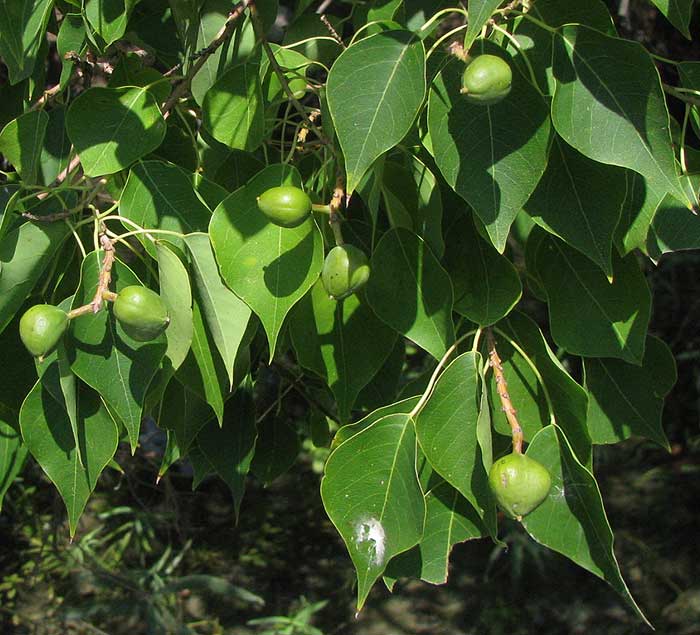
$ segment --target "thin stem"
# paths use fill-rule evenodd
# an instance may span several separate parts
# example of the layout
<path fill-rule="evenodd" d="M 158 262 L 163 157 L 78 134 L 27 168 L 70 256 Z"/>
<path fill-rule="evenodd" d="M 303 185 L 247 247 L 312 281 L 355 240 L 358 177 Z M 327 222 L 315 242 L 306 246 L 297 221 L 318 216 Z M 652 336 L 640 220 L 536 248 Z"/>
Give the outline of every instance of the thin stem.
<path fill-rule="evenodd" d="M 555 28 L 538 19 L 533 17 L 530 13 L 525 13 L 518 11 L 512 10 L 509 15 L 514 15 L 519 17 L 523 17 L 539 27 L 553 34 L 558 34 L 558 30 Z"/>
<path fill-rule="evenodd" d="M 66 219 L 63 220 L 69 227 L 73 236 L 75 239 L 78 247 L 81 253 L 82 258 L 85 259 L 87 255 L 85 248 L 76 229 L 76 226 Z"/>
<path fill-rule="evenodd" d="M 424 392 L 419 401 L 409 414 L 409 417 L 413 418 L 419 414 L 427 402 L 430 397 L 441 370 L 458 347 L 464 340 L 476 334 L 476 330 L 467 333 L 459 337 L 447 350 L 443 356 L 439 361 L 431 376 Z"/>
<path fill-rule="evenodd" d="M 336 186 L 333 193 L 331 201 L 328 206 L 329 208 L 329 224 L 333 232 L 336 245 L 340 246 L 344 244 L 341 226 L 342 219 L 340 213 L 341 208 L 345 197 L 344 178 L 340 174 L 336 181 Z"/>
<path fill-rule="evenodd" d="M 111 272 L 114 261 L 115 254 L 112 242 L 106 234 L 102 234 L 100 238 L 100 245 L 104 251 L 104 255 L 97 288 L 91 304 L 93 313 L 99 312 L 102 307 L 103 301 L 103 296 L 109 289 L 109 285 L 111 281 Z"/>
<path fill-rule="evenodd" d="M 439 38 L 432 46 L 426 56 L 427 60 L 441 44 L 447 39 L 456 33 L 467 28 L 468 24 L 464 24 L 451 30 Z"/>
<path fill-rule="evenodd" d="M 156 242 L 156 239 L 151 234 L 161 234 L 175 236 L 179 238 L 184 238 L 184 234 L 174 231 L 169 230 L 153 229 L 139 229 L 120 234 L 118 236 L 119 239 L 122 240 L 128 237 L 136 235 L 146 235 L 152 242 Z"/>
<path fill-rule="evenodd" d="M 666 83 L 662 83 L 663 90 L 668 94 L 669 94 L 680 100 L 692 105 L 700 106 L 700 91 L 672 86 Z"/>
<path fill-rule="evenodd" d="M 679 158 L 681 166 L 682 174 L 688 174 L 688 170 L 686 158 L 685 143 L 687 128 L 691 106 L 692 105 L 686 103 L 684 116 L 681 131 L 679 143 L 680 143 L 679 152 Z"/>
<path fill-rule="evenodd" d="M 522 454 L 523 435 L 522 428 L 519 423 L 516 415 L 516 411 L 509 396 L 507 383 L 504 375 L 501 360 L 496 349 L 495 339 L 490 328 L 487 332 L 487 339 L 489 351 L 489 363 L 493 371 L 497 389 L 504 412 L 511 428 L 513 452 L 517 454 Z"/>
<path fill-rule="evenodd" d="M 312 204 L 312 209 L 314 212 L 318 212 L 328 214 L 332 213 L 330 205 L 326 204 Z"/>
<path fill-rule="evenodd" d="M 539 94 L 544 97 L 544 94 L 537 81 L 534 70 L 528 57 L 524 50 L 516 38 L 508 31 L 495 23 L 491 25 L 492 29 L 501 33 L 507 38 L 520 53 L 530 76 L 532 84 Z"/>
<path fill-rule="evenodd" d="M 444 15 L 449 14 L 455 13 L 459 13 L 463 15 L 468 20 L 468 14 L 466 10 L 461 8 L 455 7 L 443 9 L 433 15 L 418 31 L 423 31 L 429 28 L 439 19 Z"/>
<path fill-rule="evenodd" d="M 243 0 L 234 7 L 225 23 L 214 39 L 200 54 L 192 66 L 186 74 L 184 79 L 177 84 L 168 98 L 163 105 L 162 110 L 164 118 L 179 100 L 189 89 L 192 79 L 204 65 L 209 57 L 227 40 L 230 38 L 235 28 L 237 20 L 241 17 L 248 3 L 247 0 Z"/>
<path fill-rule="evenodd" d="M 324 134 L 318 128 L 309 117 L 304 107 L 295 97 L 290 87 L 285 74 L 278 62 L 263 30 L 254 0 L 248 0 L 248 4 L 252 21 L 257 37 L 259 38 L 267 56 L 270 64 L 284 90 L 289 100 L 316 135 L 323 143 L 330 145 Z"/>
<path fill-rule="evenodd" d="M 670 64 L 676 66 L 680 64 L 681 62 L 673 60 L 669 58 L 664 57 L 654 53 L 649 52 L 650 55 L 655 59 L 663 63 Z"/>

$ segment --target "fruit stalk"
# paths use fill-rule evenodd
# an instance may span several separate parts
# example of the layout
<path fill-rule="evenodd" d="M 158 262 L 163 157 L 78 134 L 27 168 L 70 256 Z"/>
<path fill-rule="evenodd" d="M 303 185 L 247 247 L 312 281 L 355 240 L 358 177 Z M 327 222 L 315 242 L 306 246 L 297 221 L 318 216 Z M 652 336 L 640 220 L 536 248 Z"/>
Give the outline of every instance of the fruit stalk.
<path fill-rule="evenodd" d="M 508 393 L 508 386 L 503 371 L 501 360 L 496 349 L 495 339 L 490 328 L 487 332 L 487 340 L 489 352 L 489 364 L 493 370 L 495 380 L 499 397 L 506 417 L 511 428 L 513 452 L 518 454 L 522 454 L 523 432 L 516 415 L 516 409 L 514 408 Z"/>
<path fill-rule="evenodd" d="M 345 196 L 344 181 L 343 176 L 337 176 L 336 185 L 329 206 L 330 211 L 329 218 L 329 224 L 333 232 L 336 244 L 339 246 L 344 244 L 341 226 L 341 219 L 340 210 Z"/>

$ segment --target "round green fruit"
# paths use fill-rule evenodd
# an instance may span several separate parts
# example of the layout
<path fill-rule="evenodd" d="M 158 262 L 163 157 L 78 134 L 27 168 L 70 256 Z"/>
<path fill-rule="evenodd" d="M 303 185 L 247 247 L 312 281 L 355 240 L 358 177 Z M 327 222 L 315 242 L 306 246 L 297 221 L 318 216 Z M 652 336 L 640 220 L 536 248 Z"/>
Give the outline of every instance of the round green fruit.
<path fill-rule="evenodd" d="M 168 325 L 170 320 L 165 304 L 159 295 L 149 288 L 138 285 L 132 285 L 121 290 L 114 302 L 113 310 L 115 316 L 126 334 L 133 339 L 139 341 L 149 341 L 154 339 L 164 332 Z"/>
<path fill-rule="evenodd" d="M 298 100 L 303 98 L 306 93 L 307 89 L 307 82 L 305 78 L 299 77 L 294 77 L 289 80 L 289 87 L 294 98 Z"/>
<path fill-rule="evenodd" d="M 361 249 L 348 244 L 344 244 L 335 247 L 328 253 L 325 259 L 321 275 L 322 283 L 327 293 L 335 300 L 340 300 L 352 294 L 366 283 L 370 275 L 370 268 L 367 257 Z"/>
<path fill-rule="evenodd" d="M 542 503 L 547 496 L 551 487 L 551 478 L 546 468 L 537 461 L 525 455 L 517 453 L 511 453 L 494 462 L 489 472 L 489 483 L 499 505 L 510 515 L 518 520 L 532 511 Z"/>
<path fill-rule="evenodd" d="M 312 207 L 311 198 L 302 190 L 293 186 L 277 186 L 267 190 L 257 199 L 258 207 L 263 214 L 274 224 L 287 228 L 297 227 L 309 217 Z"/>
<path fill-rule="evenodd" d="M 40 304 L 32 307 L 26 311 L 20 319 L 19 330 L 21 340 L 30 353 L 35 357 L 42 358 L 52 351 L 67 328 L 69 320 L 66 312 L 53 305 Z"/>
<path fill-rule="evenodd" d="M 475 58 L 467 65 L 462 78 L 462 92 L 468 101 L 484 105 L 491 105 L 500 101 L 508 95 L 511 89 L 512 81 L 512 70 L 508 63 L 496 55 L 484 54 Z"/>

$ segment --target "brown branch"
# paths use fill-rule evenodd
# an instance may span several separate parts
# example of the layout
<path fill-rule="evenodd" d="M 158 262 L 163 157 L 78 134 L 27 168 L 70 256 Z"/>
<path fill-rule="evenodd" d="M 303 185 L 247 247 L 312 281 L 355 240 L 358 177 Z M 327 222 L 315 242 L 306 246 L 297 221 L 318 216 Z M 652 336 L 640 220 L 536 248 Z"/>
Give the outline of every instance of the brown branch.
<path fill-rule="evenodd" d="M 249 4 L 247 0 L 241 0 L 230 13 L 226 21 L 212 42 L 205 48 L 195 54 L 197 58 L 195 62 L 189 70 L 184 78 L 176 84 L 171 94 L 163 105 L 162 111 L 165 118 L 169 112 L 183 95 L 188 91 L 192 79 L 203 66 L 209 57 L 225 42 L 231 37 L 235 28 L 237 20 L 241 17 L 247 5 Z"/>
<path fill-rule="evenodd" d="M 336 180 L 336 185 L 329 206 L 330 212 L 328 221 L 334 235 L 336 245 L 340 245 L 344 244 L 341 226 L 342 217 L 340 213 L 345 197 L 345 184 L 343 176 L 339 175 Z"/>
<path fill-rule="evenodd" d="M 115 256 L 113 244 L 111 240 L 105 233 L 100 236 L 100 245 L 104 251 L 104 255 L 97 288 L 95 295 L 91 303 L 92 307 L 93 313 L 99 312 L 102 306 L 104 300 L 103 296 L 109 289 L 109 285 L 111 281 L 111 272 Z"/>
<path fill-rule="evenodd" d="M 65 210 L 66 211 L 59 212 L 43 215 L 36 215 L 30 212 L 25 212 L 21 213 L 21 216 L 31 221 L 44 222 L 53 222 L 65 219 L 69 217 L 75 213 L 73 211 Z"/>
<path fill-rule="evenodd" d="M 326 15 L 321 14 L 319 18 L 320 20 L 328 30 L 330 34 L 343 49 L 347 48 L 342 39 L 328 19 Z"/>
<path fill-rule="evenodd" d="M 489 328 L 486 333 L 489 352 L 489 363 L 493 370 L 495 382 L 503 410 L 511 428 L 513 452 L 518 454 L 522 454 L 523 434 L 522 429 L 518 421 L 515 408 L 514 408 L 509 395 L 507 383 L 503 372 L 502 363 L 496 349 L 495 340 L 492 332 Z"/>

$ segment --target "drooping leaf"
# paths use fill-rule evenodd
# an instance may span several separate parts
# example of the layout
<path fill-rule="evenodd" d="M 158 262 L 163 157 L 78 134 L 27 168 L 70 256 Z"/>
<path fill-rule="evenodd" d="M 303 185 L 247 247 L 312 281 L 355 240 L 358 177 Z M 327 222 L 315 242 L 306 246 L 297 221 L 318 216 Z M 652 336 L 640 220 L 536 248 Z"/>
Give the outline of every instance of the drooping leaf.
<path fill-rule="evenodd" d="M 34 110 L 21 115 L 6 125 L 0 132 L 0 151 L 20 175 L 23 183 L 27 185 L 37 184 L 41 165 L 40 159 L 47 127 L 49 123 L 49 116 L 42 110 Z"/>
<path fill-rule="evenodd" d="M 491 16 L 497 7 L 501 4 L 501 0 L 469 0 L 467 5 L 468 9 L 468 21 L 466 33 L 464 39 L 464 49 L 468 51 Z"/>
<path fill-rule="evenodd" d="M 66 412 L 39 380 L 26 399 L 20 413 L 20 422 L 23 438 L 29 451 L 56 486 L 67 508 L 71 537 L 75 534 L 79 518 L 102 470 L 112 458 L 117 448 L 118 434 L 115 423 L 94 392 L 87 390 L 81 391 L 79 409 L 78 430 L 84 464 L 79 461 L 71 427 Z"/>
<path fill-rule="evenodd" d="M 381 178 L 381 189 L 386 209 L 393 227 L 406 227 L 423 238 L 430 247 L 436 257 L 441 258 L 444 251 L 442 224 L 443 209 L 439 185 L 431 170 L 417 157 L 402 154 L 384 162 Z"/>
<path fill-rule="evenodd" d="M 63 222 L 51 223 L 27 222 L 5 235 L 0 242 L 0 332 L 5 328 L 32 290 L 58 251 L 70 230 Z"/>
<path fill-rule="evenodd" d="M 326 511 L 345 543 L 357 572 L 358 588 L 358 609 L 362 608 L 373 584 L 383 573 L 389 561 L 396 555 L 409 549 L 418 543 L 423 533 L 425 504 L 416 471 L 416 440 L 412 420 L 406 414 L 395 414 L 384 417 L 338 446 L 328 459 L 321 485 L 321 494 Z"/>
<path fill-rule="evenodd" d="M 299 363 L 324 379 L 333 392 L 336 399 L 341 420 L 347 421 L 355 401 L 360 391 L 378 371 L 391 351 L 397 334 L 376 317 L 365 300 L 354 294 L 339 302 L 329 297 L 319 280 L 294 309 L 290 323 L 292 340 Z M 373 342 L 372 347 L 363 346 L 368 338 Z"/>
<path fill-rule="evenodd" d="M 408 31 L 385 31 L 363 39 L 346 49 L 333 64 L 327 83 L 327 98 L 336 133 L 345 158 L 348 195 L 354 191 L 367 170 L 379 156 L 399 143 L 408 132 L 415 119 L 424 97 L 426 88 L 425 69 L 425 54 L 422 42 Z"/>
<path fill-rule="evenodd" d="M 215 412 L 220 425 L 223 419 L 224 405 L 224 397 L 228 392 L 228 377 L 222 360 L 216 349 L 213 339 L 206 327 L 199 300 L 194 297 L 193 304 L 193 335 L 191 349 L 177 373 L 177 378 L 186 386 L 207 402 Z"/>
<path fill-rule="evenodd" d="M 27 0 L 20 2 L 13 0 L 1 0 L 0 5 L 0 32 L 4 33 L 0 41 L 0 55 L 8 69 L 10 84 L 14 85 L 31 76 L 34 70 L 40 47 L 45 38 L 45 31 L 53 6 L 53 0 Z"/>
<path fill-rule="evenodd" d="M 4 409 L 0 405 L 0 511 L 2 507 L 3 498 L 14 481 L 23 468 L 28 450 L 15 426 L 18 427 L 18 423 L 13 426 L 8 424 L 5 420 Z"/>
<path fill-rule="evenodd" d="M 625 258 L 613 257 L 613 283 L 609 282 L 603 273 L 586 257 L 554 238 L 549 238 L 541 243 L 537 253 L 537 271 L 546 291 L 549 307 L 552 336 L 557 344 L 573 354 L 596 357 L 616 357 L 635 364 L 642 362 L 651 301 L 649 289 L 633 253 Z"/>
<path fill-rule="evenodd" d="M 100 176 L 120 171 L 158 147 L 166 134 L 166 125 L 159 108 L 152 95 L 145 87 L 134 87 L 114 88 L 94 87 L 86 91 L 73 100 L 66 116 L 66 127 L 68 135 L 80 157 L 85 174 L 89 176 Z"/>
<path fill-rule="evenodd" d="M 232 148 L 250 151 L 255 150 L 263 140 L 265 130 L 264 107 L 258 64 L 242 63 L 233 67 L 217 80 L 206 93 L 202 107 L 202 123 L 214 138 Z"/>
<path fill-rule="evenodd" d="M 167 347 L 166 354 L 173 370 L 178 369 L 186 357 L 190 348 L 193 336 L 192 295 L 189 276 L 187 270 L 178 256 L 163 242 L 157 242 L 156 247 L 159 276 L 160 295 L 168 308 L 170 321 L 166 330 Z"/>
<path fill-rule="evenodd" d="M 452 287 L 448 275 L 422 239 L 407 229 L 397 228 L 386 233 L 378 243 L 371 259 L 371 275 L 366 288 L 367 301 L 379 318 L 439 359 L 454 340 L 454 329 L 451 317 L 453 298 Z"/>
<path fill-rule="evenodd" d="M 663 253 L 700 248 L 700 217 L 689 210 L 685 204 L 668 194 L 661 202 L 656 210 L 647 239 L 647 247 L 649 255 L 658 260 Z M 696 187 L 700 186 L 700 177 L 695 177 L 690 180 Z"/>
<path fill-rule="evenodd" d="M 517 272 L 511 262 L 480 236 L 471 218 L 460 216 L 451 224 L 446 233 L 446 247 L 445 264 L 451 278 L 455 296 L 454 308 L 456 312 L 483 327 L 493 324 L 508 314 L 519 300 L 522 294 L 522 286 Z"/>
<path fill-rule="evenodd" d="M 192 259 L 195 287 L 205 321 L 223 361 L 229 378 L 229 386 L 233 388 L 234 376 L 234 364 L 251 316 L 250 308 L 222 282 L 208 234 L 194 233 L 186 236 L 186 243 Z"/>
<path fill-rule="evenodd" d="M 492 512 L 495 505 L 488 484 L 488 479 L 477 438 L 477 420 L 479 415 L 481 394 L 478 378 L 478 366 L 481 358 L 477 353 L 469 352 L 458 356 L 441 374 L 428 400 L 416 418 L 416 434 L 422 450 L 435 471 L 466 498 L 482 518 Z"/>
<path fill-rule="evenodd" d="M 651 0 L 653 3 L 684 36 L 690 40 L 691 38 L 689 27 L 693 12 L 694 0 Z"/>
<path fill-rule="evenodd" d="M 416 577 L 433 584 L 443 584 L 447 582 L 449 558 L 453 545 L 469 540 L 480 538 L 486 534 L 486 530 L 479 516 L 463 496 L 447 482 L 434 475 L 430 482 L 430 490 L 425 494 L 426 510 L 425 528 L 420 543 L 412 549 L 397 556 L 390 562 L 384 578 Z"/>
<path fill-rule="evenodd" d="M 633 599 L 620 573 L 613 549 L 613 535 L 605 513 L 601 496 L 594 476 L 576 459 L 564 435 L 557 426 L 552 425 L 545 428 L 537 434 L 528 447 L 527 456 L 539 461 L 549 472 L 552 479 L 552 487 L 548 496 L 542 504 L 522 519 L 522 524 L 531 536 L 538 542 L 560 553 L 607 582 L 628 602 L 638 616 L 648 624 L 647 620 Z"/>
<path fill-rule="evenodd" d="M 85 4 L 85 15 L 95 31 L 100 35 L 107 45 L 109 45 L 123 36 L 125 32 L 131 11 L 139 0 L 88 0 Z"/>
<path fill-rule="evenodd" d="M 224 282 L 258 315 L 268 336 L 270 360 L 274 355 L 277 340 L 285 317 L 294 304 L 308 291 L 318 278 L 323 264 L 323 241 L 319 229 L 311 218 L 294 229 L 283 228 L 269 222 L 257 207 L 257 197 L 270 188 L 279 185 L 301 185 L 300 176 L 294 168 L 284 165 L 271 165 L 260 172 L 244 187 L 231 194 L 216 208 L 209 230 L 211 240 Z"/>
<path fill-rule="evenodd" d="M 554 126 L 564 140 L 585 155 L 597 161 L 629 168 L 638 172 L 647 178 L 655 189 L 671 192 L 685 201 L 677 176 L 669 129 L 669 118 L 658 73 L 650 56 L 640 43 L 608 36 L 581 25 L 568 25 L 561 28 L 561 36 L 554 44 L 554 69 L 556 87 L 551 109 Z"/>
<path fill-rule="evenodd" d="M 199 448 L 211 465 L 228 486 L 233 496 L 236 518 L 238 518 L 241 503 L 245 489 L 245 482 L 255 450 L 257 434 L 251 382 L 248 380 L 239 386 L 231 400 L 227 403 L 222 427 L 220 427 L 211 422 L 205 426 L 199 434 L 197 440 Z"/>
<path fill-rule="evenodd" d="M 49 119 L 40 156 L 40 164 L 41 182 L 47 185 L 53 183 L 60 173 L 68 167 L 71 145 L 65 127 L 65 115 L 66 109 L 62 107 L 53 107 L 48 114 Z"/>
<path fill-rule="evenodd" d="M 525 206 L 525 210 L 534 220 L 548 231 L 558 236 L 596 263 L 608 276 L 612 275 L 611 257 L 614 235 L 626 193 L 626 176 L 624 170 L 596 162 L 579 153 L 560 138 L 555 136 L 545 174 Z"/>
<path fill-rule="evenodd" d="M 368 412 L 387 404 L 393 403 L 396 399 L 405 361 L 406 346 L 403 338 L 396 338 L 394 346 L 381 367 L 368 384 L 365 385 L 358 395 L 355 406 Z"/>
<path fill-rule="evenodd" d="M 176 166 L 159 161 L 150 160 L 137 163 L 129 172 L 129 176 L 119 199 L 119 213 L 145 229 L 154 228 L 178 232 L 184 234 L 200 231 L 206 231 L 211 217 L 211 212 L 196 192 L 191 179 L 185 172 Z M 183 248 L 184 244 L 178 237 L 168 235 L 166 239 Z M 155 255 L 155 250 L 149 239 L 142 240 L 150 254 Z"/>
<path fill-rule="evenodd" d="M 67 13 L 62 20 L 57 37 L 56 44 L 59 58 L 62 64 L 61 74 L 59 83 L 62 89 L 66 87 L 72 74 L 74 63 L 65 56 L 72 51 L 78 55 L 83 55 L 85 45 L 87 38 L 85 25 L 81 13 Z"/>
<path fill-rule="evenodd" d="M 75 374 L 97 391 L 110 409 L 126 427 L 133 453 L 138 443 L 142 411 L 148 387 L 166 351 L 166 339 L 164 334 L 149 342 L 136 342 L 125 333 L 108 306 L 97 313 L 91 313 L 81 316 L 72 323 L 72 337 L 68 339 L 72 346 L 72 369 Z M 92 301 L 98 282 L 103 252 L 92 252 L 83 260 L 80 285 L 76 292 L 72 306 L 76 308 Z M 112 290 L 118 292 L 126 286 L 142 284 L 126 265 L 115 259 L 112 271 Z"/>
<path fill-rule="evenodd" d="M 648 337 L 642 366 L 631 365 L 617 359 L 584 359 L 585 385 L 590 395 L 587 421 L 593 443 L 616 443 L 634 435 L 649 438 L 668 450 L 669 444 L 662 426 L 663 393 L 657 389 L 657 382 L 666 385 L 673 384 L 675 369 L 670 351 L 659 339 Z M 670 355 L 671 365 L 667 361 Z"/>
<path fill-rule="evenodd" d="M 295 428 L 286 420 L 269 415 L 258 426 L 258 435 L 255 447 L 255 452 L 250 467 L 253 474 L 264 483 L 268 484 L 289 470 L 296 460 L 301 449 L 299 437 Z"/>
<path fill-rule="evenodd" d="M 503 252 L 510 225 L 537 185 L 546 167 L 550 126 L 545 103 L 542 98 L 523 76 L 514 71 L 512 88 L 508 97 L 493 105 L 472 104 L 460 93 L 463 64 L 453 59 L 442 71 L 434 83 L 430 92 L 428 111 L 428 130 L 436 163 L 449 185 L 470 204 L 485 226 L 491 241 L 499 252 Z M 484 52 L 501 56 L 508 61 L 508 55 L 496 46 L 483 44 Z"/>
<path fill-rule="evenodd" d="M 640 174 L 626 169 L 626 195 L 621 210 L 620 221 L 615 231 L 615 243 L 622 255 L 626 255 L 636 248 L 647 253 L 647 240 L 650 234 L 650 228 L 656 213 L 664 197 L 664 193 L 651 188 L 649 182 Z M 689 211 L 685 205 L 679 204 L 684 210 L 677 212 L 683 216 Z"/>

